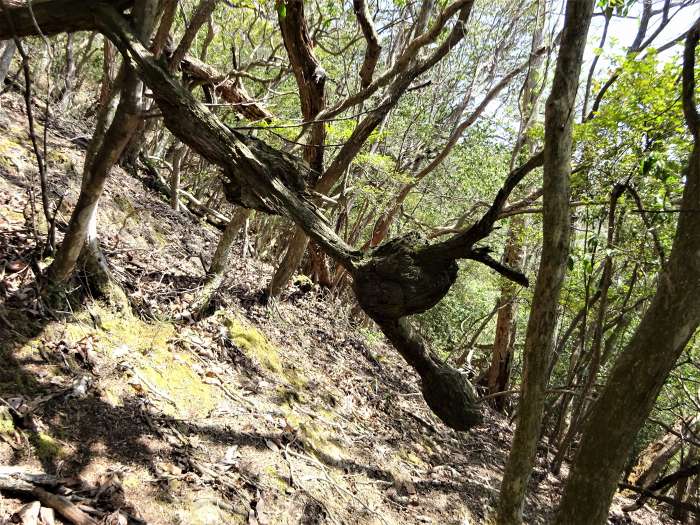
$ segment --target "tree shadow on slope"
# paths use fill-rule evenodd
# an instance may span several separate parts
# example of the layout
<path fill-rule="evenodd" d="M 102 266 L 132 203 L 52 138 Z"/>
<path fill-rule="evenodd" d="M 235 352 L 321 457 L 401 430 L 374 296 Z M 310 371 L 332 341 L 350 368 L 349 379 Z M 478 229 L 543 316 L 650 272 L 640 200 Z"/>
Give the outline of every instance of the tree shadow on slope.
<path fill-rule="evenodd" d="M 73 374 L 76 383 L 83 376 L 91 376 L 88 365 L 68 372 L 60 348 L 50 348 L 44 343 L 50 338 L 57 339 L 61 334 L 47 333 L 47 327 L 54 319 L 33 314 L 23 304 L 23 300 L 9 298 L 0 308 L 4 320 L 0 324 L 0 357 L 5 365 L 0 369 L 0 398 L 21 398 L 29 405 L 45 396 L 54 396 L 44 401 L 23 420 L 17 421 L 32 451 L 31 456 L 40 461 L 45 472 L 65 476 L 80 476 L 95 458 L 145 468 L 155 476 L 158 470 L 157 463 L 176 453 L 172 447 L 164 446 L 157 427 L 174 426 L 185 434 L 221 446 L 251 446 L 265 451 L 270 441 L 289 444 L 289 433 L 237 432 L 226 426 L 201 424 L 168 416 L 144 402 L 144 398 L 134 395 L 123 398 L 119 406 L 107 402 L 92 389 L 82 398 L 75 396 L 71 387 L 57 381 L 56 377 L 63 374 Z M 350 474 L 362 474 L 374 480 L 391 481 L 393 474 L 381 465 L 334 457 L 297 442 L 292 445 L 316 458 L 324 464 Z M 427 480 L 415 483 L 419 492 L 440 491 L 447 493 L 478 493 L 487 496 L 478 482 L 440 483 Z M 19 448 L 9 460 L 9 464 L 21 464 L 27 461 L 27 451 Z M 377 362 L 369 367 L 384 380 L 392 382 L 397 378 L 385 373 Z"/>

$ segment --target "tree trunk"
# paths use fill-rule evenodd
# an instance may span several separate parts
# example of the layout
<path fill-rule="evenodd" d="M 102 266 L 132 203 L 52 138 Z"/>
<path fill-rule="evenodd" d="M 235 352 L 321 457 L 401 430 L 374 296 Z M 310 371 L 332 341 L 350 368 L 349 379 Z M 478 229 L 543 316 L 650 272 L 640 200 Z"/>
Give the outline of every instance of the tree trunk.
<path fill-rule="evenodd" d="M 299 227 L 295 227 L 293 236 L 290 240 L 282 260 L 278 266 L 275 272 L 268 288 L 268 297 L 273 299 L 278 298 L 294 273 L 297 269 L 304 255 L 309 239 L 304 230 Z"/>
<path fill-rule="evenodd" d="M 566 454 L 579 431 L 581 422 L 585 417 L 588 404 L 587 401 L 596 379 L 602 362 L 602 351 L 605 322 L 608 306 L 608 292 L 612 283 L 613 269 L 613 258 L 611 254 L 613 249 L 616 229 L 616 213 L 618 200 L 625 190 L 625 186 L 619 184 L 614 186 L 611 193 L 608 217 L 606 250 L 601 279 L 595 295 L 600 296 L 589 356 L 588 367 L 582 370 L 583 386 L 575 402 L 569 427 L 564 437 L 559 444 L 559 448 L 553 462 L 552 472 L 558 474 Z"/>
<path fill-rule="evenodd" d="M 659 276 L 656 294 L 632 338 L 612 368 L 607 384 L 594 405 L 584 427 L 581 442 L 571 468 L 555 523 L 559 525 L 592 524 L 605 523 L 616 485 L 637 434 L 652 408 L 655 400 L 673 366 L 700 323 L 700 235 L 700 214 L 692 212 L 700 201 L 700 122 L 694 100 L 695 82 L 695 49 L 700 37 L 700 18 L 688 33 L 684 55 L 683 74 L 683 107 L 687 123 L 693 137 L 693 144 L 673 247 L 666 266 Z"/>
<path fill-rule="evenodd" d="M 325 106 L 325 90 L 326 74 L 313 51 L 313 44 L 309 34 L 302 0 L 292 0 L 287 3 L 284 16 L 280 10 L 278 19 L 285 46 L 299 90 L 300 104 L 304 121 L 312 121 Z M 274 274 L 267 291 L 268 297 L 274 299 L 278 297 L 302 261 L 309 240 L 302 228 L 296 228 L 294 236 L 290 240 L 284 256 Z M 326 133 L 324 121 L 312 124 L 308 145 L 304 145 L 303 158 L 311 166 L 309 185 L 314 187 L 323 171 L 324 145 Z"/>
<path fill-rule="evenodd" d="M 518 136 L 511 157 L 511 168 L 518 160 L 531 154 L 533 145 L 529 132 L 538 112 L 539 102 L 542 91 L 539 87 L 541 80 L 541 69 L 544 57 L 538 51 L 544 42 L 544 29 L 547 7 L 547 0 L 538 0 L 534 7 L 535 20 L 531 45 L 531 61 L 524 83 L 520 100 L 521 114 Z M 500 297 L 497 302 L 498 314 L 496 322 L 495 336 L 490 365 L 486 375 L 488 392 L 491 395 L 508 390 L 516 335 L 516 323 L 518 306 L 516 300 L 517 287 L 507 280 L 503 280 Z M 524 248 L 522 240 L 525 227 L 525 216 L 519 215 L 511 220 L 503 256 L 503 261 L 507 266 L 518 269 L 522 267 L 524 260 Z M 493 398 L 493 404 L 498 411 L 503 412 L 505 408 L 507 399 L 504 395 Z"/>
<path fill-rule="evenodd" d="M 512 282 L 504 280 L 501 290 L 501 295 L 497 304 L 498 311 L 496 323 L 495 337 L 490 366 L 487 373 L 487 385 L 489 394 L 494 394 L 508 390 L 515 338 L 515 333 L 517 309 L 516 294 L 518 289 Z M 523 261 L 523 255 L 522 236 L 524 228 L 524 216 L 517 216 L 511 221 L 504 256 L 504 264 L 514 268 L 520 268 Z M 502 412 L 505 408 L 506 396 L 498 396 L 493 399 L 496 409 Z"/>
<path fill-rule="evenodd" d="M 109 103 L 101 109 L 98 126 L 86 155 L 81 191 L 70 219 L 65 237 L 48 272 L 49 287 L 60 289 L 71 277 L 81 253 L 89 240 L 90 248 L 84 256 L 94 259 L 86 265 L 96 272 L 107 268 L 103 257 L 99 252 L 99 243 L 96 233 L 97 206 L 108 176 L 111 170 L 136 129 L 140 119 L 142 83 L 133 69 L 125 65 L 119 100 L 110 122 L 113 106 Z M 152 0 L 141 0 L 134 9 L 140 9 L 143 14 L 139 19 L 139 37 L 147 42 L 153 22 Z M 98 286 L 110 280 L 109 274 L 103 274 L 92 282 Z M 94 234 L 89 238 L 90 230 Z"/>
<path fill-rule="evenodd" d="M 180 208 L 179 197 L 179 193 L 181 174 L 181 166 L 187 152 L 187 146 L 178 143 L 174 148 L 172 159 L 172 168 L 170 182 L 170 192 L 171 206 L 174 211 L 178 212 Z"/>
<path fill-rule="evenodd" d="M 683 441 L 682 437 L 685 433 L 686 423 L 684 420 L 680 420 L 673 425 L 672 432 L 668 432 L 655 441 L 651 443 L 641 452 L 631 473 L 627 480 L 630 484 L 645 488 L 652 484 L 659 476 L 665 467 L 681 448 Z M 699 428 L 700 416 L 696 416 L 688 425 L 691 431 L 695 431 Z"/>
<path fill-rule="evenodd" d="M 231 249 L 239 231 L 243 227 L 251 213 L 250 210 L 243 208 L 237 208 L 225 229 L 220 239 L 213 257 L 204 283 L 202 288 L 193 302 L 190 308 L 194 317 L 201 317 L 205 314 L 209 307 L 212 297 L 223 281 L 228 268 Z"/>
<path fill-rule="evenodd" d="M 682 523 L 686 523 L 688 519 L 688 511 L 680 504 L 685 503 L 691 503 L 690 499 L 693 495 L 693 492 L 689 490 L 692 484 L 692 476 L 690 477 L 684 477 L 676 481 L 674 498 L 676 503 L 673 508 L 671 516 Z M 686 468 L 693 464 L 700 456 L 698 447 L 691 446 L 689 451 L 681 465 L 681 469 Z"/>
<path fill-rule="evenodd" d="M 569 209 L 573 111 L 585 44 L 593 9 L 592 0 L 568 0 L 562 38 L 551 93 L 546 103 L 545 120 L 543 219 L 543 248 L 526 335 L 524 354 L 524 366 L 517 425 L 510 454 L 505 469 L 498 509 L 499 525 L 521 524 L 524 498 L 535 458 L 542 420 L 548 369 L 551 358 L 559 297 L 568 259 L 570 226 Z"/>
<path fill-rule="evenodd" d="M 126 75 L 119 102 L 111 124 L 97 149 L 94 159 L 91 163 L 86 162 L 81 190 L 69 223 L 68 230 L 49 270 L 49 280 L 52 285 L 60 285 L 70 278 L 88 237 L 88 229 L 96 217 L 96 209 L 110 171 L 116 162 L 123 148 L 127 143 L 138 121 L 138 115 L 134 112 L 133 97 L 137 88 L 140 88 L 140 82 L 133 71 L 128 71 Z"/>
<path fill-rule="evenodd" d="M 693 477 L 689 482 L 688 497 L 686 501 L 690 504 L 696 506 L 700 506 L 700 474 Z M 700 525 L 700 516 L 696 515 L 692 523 L 695 525 Z"/>
<path fill-rule="evenodd" d="M 16 50 L 16 45 L 14 40 L 6 40 L 0 43 L 0 90 L 2 88 Z"/>

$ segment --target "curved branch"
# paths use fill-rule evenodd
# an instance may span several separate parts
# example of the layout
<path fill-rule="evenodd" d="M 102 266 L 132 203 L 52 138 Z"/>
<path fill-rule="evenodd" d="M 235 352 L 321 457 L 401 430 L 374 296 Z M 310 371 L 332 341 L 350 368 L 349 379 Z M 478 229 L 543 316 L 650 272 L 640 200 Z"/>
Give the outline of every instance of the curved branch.
<path fill-rule="evenodd" d="M 447 258 L 455 259 L 460 258 L 470 258 L 471 247 L 488 236 L 493 230 L 494 225 L 501 213 L 510 194 L 520 181 L 529 173 L 536 168 L 542 166 L 544 161 L 544 154 L 541 150 L 521 166 L 511 172 L 506 179 L 502 187 L 498 192 L 492 204 L 485 214 L 474 224 L 463 232 L 445 241 L 431 246 L 422 251 L 425 257 L 434 257 L 442 259 Z"/>
<path fill-rule="evenodd" d="M 353 0 L 353 8 L 359 24 L 367 44 L 364 60 L 359 74 L 361 81 L 361 88 L 366 88 L 371 84 L 374 72 L 381 53 L 381 47 L 378 36 L 370 15 L 366 0 Z"/>
<path fill-rule="evenodd" d="M 191 18 L 184 35 L 181 40 L 170 59 L 169 63 L 170 72 L 175 71 L 180 63 L 185 57 L 195 39 L 196 35 L 200 28 L 206 21 L 215 7 L 218 0 L 200 0 L 200 2 Z"/>

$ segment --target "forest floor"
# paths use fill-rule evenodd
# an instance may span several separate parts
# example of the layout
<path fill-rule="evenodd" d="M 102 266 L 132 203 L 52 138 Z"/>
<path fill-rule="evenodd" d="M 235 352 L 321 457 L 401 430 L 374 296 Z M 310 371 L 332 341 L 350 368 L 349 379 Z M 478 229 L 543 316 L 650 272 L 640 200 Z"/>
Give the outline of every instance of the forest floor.
<path fill-rule="evenodd" d="M 419 394 L 416 376 L 378 335 L 349 324 L 346 305 L 317 291 L 290 285 L 285 301 L 270 309 L 258 301 L 273 268 L 242 254 L 239 246 L 215 315 L 197 323 L 187 322 L 186 306 L 204 277 L 203 264 L 216 246 L 218 231 L 172 210 L 144 179 L 115 168 L 100 206 L 99 226 L 106 255 L 136 308 L 120 312 L 93 298 L 62 312 L 50 311 L 37 299 L 34 272 L 50 263 L 37 252 L 34 231 L 42 237 L 47 227 L 38 212 L 32 221 L 29 189 L 33 189 L 40 211 L 37 176 L 21 100 L 15 95 L 0 96 L 0 404 L 0 467 L 55 475 L 62 481 L 57 490 L 103 523 L 200 524 L 246 523 L 251 524 L 478 524 L 488 522 L 496 502 L 502 469 L 513 436 L 510 421 L 488 410 L 484 424 L 470 433 L 458 433 L 444 427 L 431 413 Z M 47 156 L 51 191 L 64 195 L 58 219 L 64 226 L 77 195 L 84 152 L 77 137 L 89 134 L 74 124 L 57 121 L 50 127 Z M 525 511 L 526 523 L 546 523 L 557 502 L 562 482 L 545 470 L 547 451 L 542 447 Z M 611 512 L 610 523 L 664 523 L 649 506 L 628 515 L 620 509 L 631 501 L 618 496 Z M 5 523 L 27 500 L 5 492 L 0 497 L 0 523 Z"/>

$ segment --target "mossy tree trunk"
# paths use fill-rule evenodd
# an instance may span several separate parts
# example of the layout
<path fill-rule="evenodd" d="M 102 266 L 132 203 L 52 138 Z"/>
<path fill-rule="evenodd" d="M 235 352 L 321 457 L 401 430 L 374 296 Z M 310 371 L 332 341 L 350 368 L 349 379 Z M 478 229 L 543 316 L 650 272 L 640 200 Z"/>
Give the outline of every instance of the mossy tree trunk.
<path fill-rule="evenodd" d="M 593 9 L 593 0 L 568 0 L 561 43 L 551 92 L 546 104 L 543 188 L 543 243 L 540 264 L 526 334 L 521 392 L 516 431 L 504 474 L 498 508 L 498 523 L 504 525 L 521 524 L 522 508 L 535 457 L 537 444 L 540 434 L 549 364 L 551 358 L 559 297 L 568 259 L 570 226 L 569 210 L 573 112 L 586 40 Z"/>

